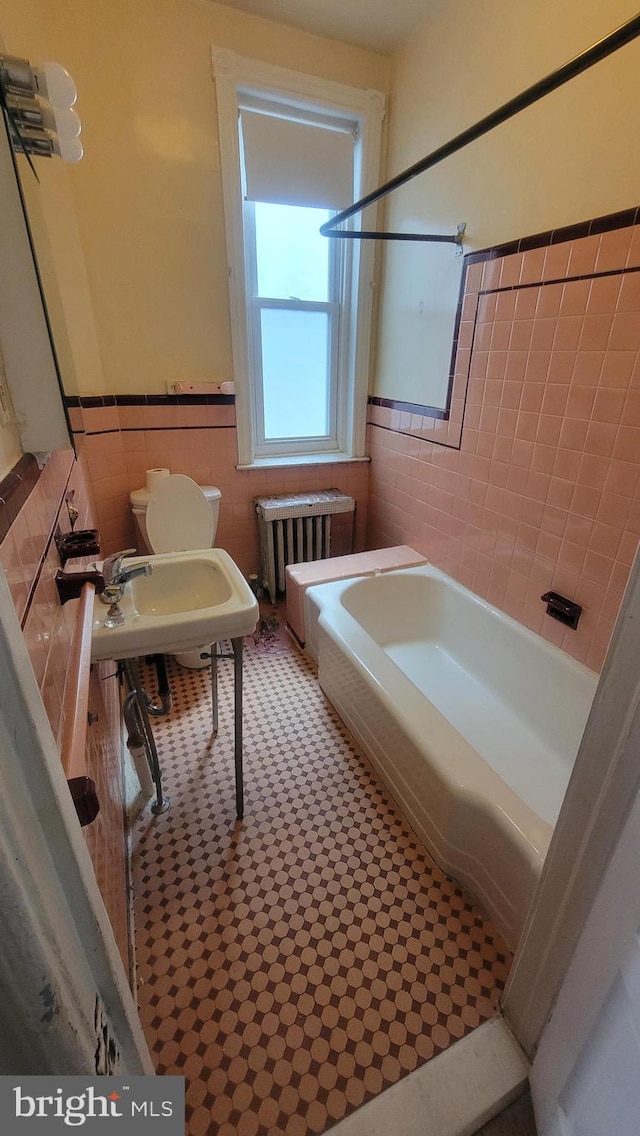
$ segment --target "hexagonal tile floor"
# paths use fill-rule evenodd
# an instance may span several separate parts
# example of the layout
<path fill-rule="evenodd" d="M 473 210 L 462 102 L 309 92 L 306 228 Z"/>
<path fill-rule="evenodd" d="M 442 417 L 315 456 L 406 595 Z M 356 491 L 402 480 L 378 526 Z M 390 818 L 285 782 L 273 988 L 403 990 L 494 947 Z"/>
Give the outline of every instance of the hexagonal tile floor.
<path fill-rule="evenodd" d="M 235 820 L 233 782 L 232 664 L 220 663 L 220 733 L 211 740 L 208 672 L 185 671 L 170 660 L 174 707 L 169 717 L 154 724 L 172 810 L 154 819 L 146 810 L 133 829 L 133 872 L 139 995 L 142 1022 L 159 1071 L 187 1076 L 188 1136 L 301 1136 L 322 1131 L 495 1014 L 510 962 L 509 951 L 474 900 L 434 865 L 322 694 L 308 662 L 278 634 L 249 642 L 245 654 L 245 820 Z"/>

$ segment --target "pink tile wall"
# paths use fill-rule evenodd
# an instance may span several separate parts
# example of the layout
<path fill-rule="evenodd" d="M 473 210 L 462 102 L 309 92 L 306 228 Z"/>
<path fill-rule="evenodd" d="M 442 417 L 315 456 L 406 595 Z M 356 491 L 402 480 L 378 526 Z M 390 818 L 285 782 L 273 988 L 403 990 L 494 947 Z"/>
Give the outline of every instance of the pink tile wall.
<path fill-rule="evenodd" d="M 93 509 L 84 462 L 75 462 L 71 450 L 52 453 L 40 478 L 0 546 L 0 562 L 5 570 L 34 671 L 54 735 L 59 736 L 62 702 L 67 673 L 67 662 L 75 618 L 74 605 L 60 606 L 53 575 L 61 565 L 51 535 L 57 523 L 64 532 L 71 527 L 64 497 L 71 491 L 79 515 L 77 528 L 93 527 Z"/>
<path fill-rule="evenodd" d="M 640 535 L 640 271 L 640 226 L 634 226 L 472 264 L 466 275 L 461 344 L 455 369 L 467 387 L 460 448 L 447 448 L 433 442 L 421 423 L 398 422 L 397 413 L 376 405 L 370 411 L 369 450 L 371 457 L 368 546 L 403 543 L 411 545 L 468 587 L 596 670 L 600 670 Z M 551 588 L 581 603 L 585 609 L 577 632 L 547 617 L 539 595 Z"/>
<path fill-rule="evenodd" d="M 73 453 L 69 450 L 55 452 L 49 459 L 37 483 L 0 546 L 0 561 L 5 571 L 18 616 L 22 620 L 30 592 L 38 575 L 73 464 Z"/>
<path fill-rule="evenodd" d="M 258 534 L 253 499 L 262 495 L 336 487 L 356 498 L 355 548 L 364 548 L 369 468 L 368 463 L 328 464 L 250 471 L 236 471 L 237 456 L 234 406 L 133 406 L 88 408 L 83 411 L 86 434 L 83 449 L 89 471 L 99 527 L 106 552 L 135 544 L 129 501 L 130 490 L 144 486 L 146 469 L 162 466 L 190 476 L 199 483 L 217 485 L 222 493 L 216 543 L 227 550 L 245 573 L 258 571 Z M 118 415 L 119 428 L 113 428 L 114 414 Z M 347 546 L 336 551 L 350 551 Z"/>
<path fill-rule="evenodd" d="M 53 577 L 61 564 L 51 535 L 58 524 L 63 532 L 71 528 L 65 499 L 70 495 L 78 512 L 77 529 L 96 526 L 88 476 L 82 454 L 76 462 L 70 450 L 52 454 L 34 488 L 0 546 L 0 561 L 7 576 L 49 722 L 60 749 L 65 684 L 76 677 L 66 672 L 78 603 L 71 601 L 61 607 Z M 128 903 L 125 858 L 124 807 L 119 696 L 117 680 L 105 681 L 113 672 L 112 664 L 92 668 L 90 706 L 97 718 L 87 736 L 88 771 L 97 784 L 101 810 L 96 821 L 83 831 L 125 968 L 129 970 Z"/>

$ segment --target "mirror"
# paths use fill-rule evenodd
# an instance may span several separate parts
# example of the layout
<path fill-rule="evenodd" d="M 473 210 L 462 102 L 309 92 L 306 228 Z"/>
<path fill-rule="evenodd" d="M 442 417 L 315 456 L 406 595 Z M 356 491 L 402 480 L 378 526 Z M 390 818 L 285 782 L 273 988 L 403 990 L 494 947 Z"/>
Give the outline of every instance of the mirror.
<path fill-rule="evenodd" d="M 64 392 L 66 396 L 90 393 L 92 389 L 102 391 L 102 365 L 97 339 L 83 254 L 67 169 L 62 161 L 38 158 L 34 163 L 39 181 L 34 175 L 24 155 L 18 152 L 15 156 L 20 189 L 54 344 Z"/>
<path fill-rule="evenodd" d="M 0 276 L 0 331 L 6 376 L 13 406 L 13 418 L 23 452 L 43 453 L 69 447 L 70 435 L 62 399 L 55 354 L 38 278 L 33 258 L 11 151 L 6 131 L 1 121 L 0 128 L 0 258 L 2 265 Z"/>

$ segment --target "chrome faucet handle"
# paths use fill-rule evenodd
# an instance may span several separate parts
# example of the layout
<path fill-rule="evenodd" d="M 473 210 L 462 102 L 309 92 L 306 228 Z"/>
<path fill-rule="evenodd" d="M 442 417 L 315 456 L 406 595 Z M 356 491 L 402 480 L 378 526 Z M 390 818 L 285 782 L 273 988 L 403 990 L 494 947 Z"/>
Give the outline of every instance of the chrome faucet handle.
<path fill-rule="evenodd" d="M 136 554 L 137 548 L 131 548 L 120 551 L 105 558 L 103 562 L 103 574 L 105 579 L 105 583 L 108 584 L 115 581 L 121 569 L 121 561 L 125 558 Z"/>

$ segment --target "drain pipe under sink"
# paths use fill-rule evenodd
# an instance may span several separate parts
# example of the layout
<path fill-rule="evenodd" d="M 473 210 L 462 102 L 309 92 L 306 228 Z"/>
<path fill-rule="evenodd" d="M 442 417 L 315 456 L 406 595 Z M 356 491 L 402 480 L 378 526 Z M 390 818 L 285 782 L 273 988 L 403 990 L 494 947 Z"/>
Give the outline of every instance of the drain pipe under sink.
<path fill-rule="evenodd" d="M 171 690 L 169 684 L 166 661 L 166 656 L 163 654 L 156 654 L 152 656 L 156 671 L 157 679 L 157 695 L 155 700 L 145 693 L 148 713 L 155 717 L 167 715 L 171 708 Z"/>

